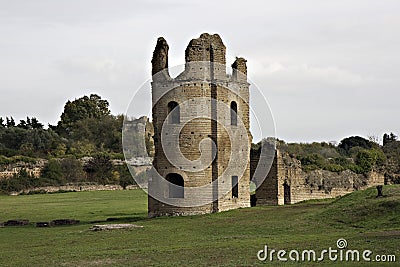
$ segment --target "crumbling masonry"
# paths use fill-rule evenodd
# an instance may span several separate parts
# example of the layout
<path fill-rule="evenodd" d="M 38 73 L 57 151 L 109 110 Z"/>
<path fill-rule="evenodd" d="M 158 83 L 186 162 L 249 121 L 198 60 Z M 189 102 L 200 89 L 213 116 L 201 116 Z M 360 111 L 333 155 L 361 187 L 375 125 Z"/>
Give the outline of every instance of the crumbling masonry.
<path fill-rule="evenodd" d="M 349 171 L 334 173 L 322 170 L 304 172 L 299 161 L 280 150 L 263 145 L 260 149 L 250 149 L 252 138 L 249 129 L 249 84 L 247 80 L 246 60 L 238 57 L 232 65 L 232 75 L 226 75 L 226 48 L 218 34 L 211 35 L 204 33 L 199 38 L 191 40 L 185 51 L 185 70 L 174 78 L 170 76 L 168 68 L 168 43 L 161 36 L 157 41 L 152 60 L 152 99 L 153 107 L 152 111 L 154 132 L 154 150 L 153 171 L 148 182 L 148 217 L 171 215 L 187 215 L 209 213 L 250 206 L 250 176 L 254 182 L 260 181 L 252 198 L 252 204 L 261 205 L 275 205 L 290 204 L 305 200 L 328 198 L 346 194 L 356 190 L 384 183 L 384 178 L 382 174 L 374 172 L 364 175 L 356 174 Z M 198 193 L 190 189 L 206 186 L 213 185 L 209 188 Z M 261 153 L 261 149 L 273 149 L 271 153 Z M 196 199 L 191 206 L 186 204 L 189 199 Z M 205 167 L 199 164 L 203 161 L 210 163 Z M 239 130 L 241 122 L 245 132 Z M 224 109 L 220 103 L 225 104 L 229 109 Z M 210 115 L 207 119 L 204 114 Z"/>
<path fill-rule="evenodd" d="M 155 154 L 153 164 L 155 171 L 169 182 L 180 187 L 176 189 L 153 174 L 149 181 L 148 213 L 150 217 L 169 215 L 185 215 L 209 213 L 250 206 L 249 184 L 250 180 L 250 153 L 251 135 L 249 129 L 249 85 L 247 81 L 247 73 L 246 60 L 238 57 L 232 65 L 232 75 L 226 75 L 226 48 L 218 34 L 211 35 L 204 32 L 199 38 L 191 40 L 185 51 L 185 70 L 175 78 L 170 77 L 168 70 L 168 44 L 164 38 L 159 38 L 153 54 L 152 65 L 152 72 L 153 76 L 152 87 L 154 138 Z M 178 160 L 179 154 L 175 146 L 169 142 L 163 142 L 162 138 L 172 138 L 177 137 L 180 151 L 185 158 L 194 162 L 204 155 L 204 161 L 210 160 L 210 165 L 202 169 Z M 205 186 L 213 184 L 211 190 L 202 191 L 201 195 L 191 195 L 191 188 Z M 200 205 L 187 206 L 179 204 L 193 197 Z M 237 129 L 239 121 L 243 123 L 245 130 L 244 134 Z M 240 146 L 232 146 L 230 137 L 240 142 Z M 232 153 L 238 158 L 237 162 L 232 162 Z M 227 110 L 221 107 L 220 102 L 231 108 Z M 200 114 L 210 114 L 210 118 L 203 118 Z M 214 142 L 215 146 L 210 142 L 203 142 L 204 139 L 210 139 Z M 227 173 L 228 165 L 236 165 Z M 172 201 L 177 205 L 166 204 L 163 199 L 167 202 Z M 175 151 L 176 153 L 167 155 L 169 151 Z M 208 199 L 212 199 L 211 203 L 206 203 Z M 215 160 L 211 159 L 214 154 Z M 154 198 L 158 194 L 158 199 Z"/>

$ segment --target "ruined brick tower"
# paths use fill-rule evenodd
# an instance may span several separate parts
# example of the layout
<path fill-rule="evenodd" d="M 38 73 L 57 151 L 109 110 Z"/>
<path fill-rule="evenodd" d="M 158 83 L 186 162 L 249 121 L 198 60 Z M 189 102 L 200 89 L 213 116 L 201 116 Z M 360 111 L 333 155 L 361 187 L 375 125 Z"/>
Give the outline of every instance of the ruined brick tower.
<path fill-rule="evenodd" d="M 250 206 L 249 184 L 250 180 L 250 155 L 251 135 L 249 129 L 249 84 L 247 80 L 246 60 L 238 57 L 232 65 L 232 75 L 226 73 L 226 48 L 219 35 L 203 33 L 199 38 L 191 40 L 185 51 L 185 70 L 175 78 L 170 77 L 168 69 L 168 44 L 163 37 L 158 38 L 152 61 L 152 90 L 154 137 L 155 154 L 152 174 L 149 180 L 148 212 L 150 217 L 170 215 L 185 215 L 209 213 Z"/>

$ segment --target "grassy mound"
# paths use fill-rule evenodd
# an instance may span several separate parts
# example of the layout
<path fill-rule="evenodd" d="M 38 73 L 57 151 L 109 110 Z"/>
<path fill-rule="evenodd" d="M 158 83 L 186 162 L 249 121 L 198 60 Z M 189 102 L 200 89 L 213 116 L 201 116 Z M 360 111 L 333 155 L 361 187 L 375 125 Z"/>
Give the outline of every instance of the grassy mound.
<path fill-rule="evenodd" d="M 383 230 L 398 229 L 400 224 L 400 185 L 394 185 L 390 186 L 384 186 L 383 191 L 384 197 L 377 198 L 377 192 L 376 188 L 370 188 L 366 190 L 355 192 L 340 198 L 325 207 L 321 214 L 318 215 L 320 218 L 329 223 L 336 226 L 350 226 L 356 228 L 372 230 Z"/>

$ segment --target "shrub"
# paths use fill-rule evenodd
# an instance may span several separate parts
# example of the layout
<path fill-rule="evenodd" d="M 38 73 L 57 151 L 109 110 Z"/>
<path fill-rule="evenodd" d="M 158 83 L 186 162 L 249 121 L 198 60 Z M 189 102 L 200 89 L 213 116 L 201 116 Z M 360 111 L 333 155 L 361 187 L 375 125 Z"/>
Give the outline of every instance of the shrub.
<path fill-rule="evenodd" d="M 90 161 L 89 159 L 89 161 L 84 168 L 88 176 L 89 181 L 96 182 L 100 184 L 107 184 L 111 182 L 112 180 L 112 171 L 113 167 L 110 158 L 107 154 L 103 153 L 95 155 Z"/>
<path fill-rule="evenodd" d="M 302 166 L 306 167 L 309 169 L 321 168 L 322 169 L 326 165 L 326 161 L 320 154 L 314 153 L 313 154 L 307 155 L 303 157 L 300 159 Z"/>
<path fill-rule="evenodd" d="M 333 172 L 340 172 L 345 170 L 346 169 L 342 166 L 337 164 L 328 164 L 323 168 L 326 170 Z"/>
<path fill-rule="evenodd" d="M 64 175 L 63 174 L 61 165 L 59 160 L 55 159 L 51 159 L 44 167 L 41 174 L 41 177 L 46 178 L 54 185 L 60 185 L 65 183 Z"/>
<path fill-rule="evenodd" d="M 380 165 L 384 163 L 386 159 L 384 153 L 380 150 L 375 149 L 371 149 L 367 150 L 365 149 L 360 151 L 357 155 L 356 160 L 356 164 L 361 168 L 362 172 L 362 173 L 366 173 L 372 170 L 375 165 Z"/>

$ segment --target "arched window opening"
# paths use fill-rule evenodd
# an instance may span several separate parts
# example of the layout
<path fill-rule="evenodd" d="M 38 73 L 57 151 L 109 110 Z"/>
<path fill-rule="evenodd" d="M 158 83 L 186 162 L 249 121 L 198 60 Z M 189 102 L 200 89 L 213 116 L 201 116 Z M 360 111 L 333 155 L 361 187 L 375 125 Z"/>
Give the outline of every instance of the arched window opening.
<path fill-rule="evenodd" d="M 238 176 L 232 176 L 232 198 L 238 198 Z"/>
<path fill-rule="evenodd" d="M 283 183 L 284 189 L 284 204 L 291 204 L 291 194 L 290 185 L 285 181 L 284 185 Z"/>
<path fill-rule="evenodd" d="M 234 101 L 232 101 L 231 104 L 231 125 L 233 126 L 237 126 L 237 103 Z"/>
<path fill-rule="evenodd" d="M 168 103 L 168 107 L 169 121 L 171 124 L 179 124 L 180 122 L 180 107 L 178 103 L 174 101 L 172 101 Z"/>
<path fill-rule="evenodd" d="M 184 180 L 182 176 L 178 174 L 174 173 L 171 173 L 166 176 L 166 179 L 169 183 L 169 194 L 168 192 L 169 198 L 184 198 Z"/>

